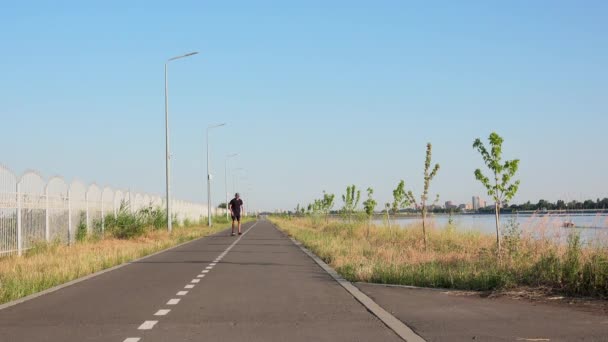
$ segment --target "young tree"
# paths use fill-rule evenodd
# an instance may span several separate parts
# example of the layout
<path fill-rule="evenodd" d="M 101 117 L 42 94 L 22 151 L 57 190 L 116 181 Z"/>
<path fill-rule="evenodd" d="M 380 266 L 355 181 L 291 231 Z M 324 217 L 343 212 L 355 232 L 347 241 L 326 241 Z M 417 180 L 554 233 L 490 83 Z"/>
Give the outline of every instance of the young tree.
<path fill-rule="evenodd" d="M 347 186 L 346 193 L 342 195 L 342 199 L 344 203 L 343 210 L 342 208 L 343 213 L 347 216 L 351 223 L 351 217 L 358 205 L 360 200 L 360 190 L 356 189 L 355 185 L 350 185 L 352 186 Z"/>
<path fill-rule="evenodd" d="M 373 196 L 373 190 L 370 186 L 367 190 L 368 197 L 366 201 L 363 202 L 364 209 L 368 217 L 368 226 L 367 235 L 369 238 L 369 232 L 375 208 L 377 206 L 377 202 L 373 199 L 372 194 Z"/>
<path fill-rule="evenodd" d="M 393 197 L 392 210 L 395 215 L 400 209 L 402 209 L 407 207 L 412 203 L 405 189 L 405 183 L 402 179 L 398 185 L 396 189 L 393 190 Z"/>
<path fill-rule="evenodd" d="M 487 167 L 493 175 L 493 181 L 483 175 L 480 169 L 476 169 L 474 173 L 477 180 L 481 182 L 487 190 L 489 195 L 494 199 L 495 203 L 496 239 L 498 252 L 500 255 L 501 247 L 500 216 L 500 209 L 503 203 L 508 203 L 513 197 L 518 189 L 520 183 L 519 179 L 511 184 L 511 180 L 517 171 L 519 163 L 519 159 L 502 161 L 502 150 L 503 138 L 493 131 L 488 138 L 490 150 L 486 148 L 479 138 L 474 141 L 473 146 L 481 155 Z"/>
<path fill-rule="evenodd" d="M 423 192 L 420 198 L 420 203 L 416 202 L 416 199 L 412 192 L 413 191 L 408 191 L 406 196 L 409 201 L 417 206 L 421 207 L 422 217 L 422 224 L 423 232 L 424 248 L 427 249 L 427 242 L 426 225 L 427 205 L 428 195 L 430 184 L 436 175 L 440 167 L 439 164 L 435 164 L 431 171 L 431 165 L 432 147 L 431 143 L 427 143 L 426 154 L 424 169 L 424 183 Z M 439 195 L 437 195 L 435 203 L 439 200 Z"/>
<path fill-rule="evenodd" d="M 324 211 L 326 222 L 328 221 L 328 216 L 330 212 L 334 205 L 334 201 L 335 195 L 333 194 L 328 194 L 324 191 L 323 191 L 322 208 L 323 213 Z"/>

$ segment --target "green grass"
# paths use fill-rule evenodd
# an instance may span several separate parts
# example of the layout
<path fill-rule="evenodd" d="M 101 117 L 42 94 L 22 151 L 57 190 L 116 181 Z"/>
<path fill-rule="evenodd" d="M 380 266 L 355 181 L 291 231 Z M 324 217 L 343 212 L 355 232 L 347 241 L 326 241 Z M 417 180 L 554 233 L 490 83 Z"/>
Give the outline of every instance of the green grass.
<path fill-rule="evenodd" d="M 604 247 L 582 246 L 579 235 L 571 235 L 566 245 L 549 240 L 538 240 L 520 232 L 516 227 L 507 227 L 503 254 L 499 259 L 494 246 L 496 237 L 475 232 L 464 232 L 457 229 L 430 229 L 428 250 L 423 249 L 421 228 L 416 226 L 403 229 L 389 229 L 383 226 L 370 226 L 363 222 L 350 223 L 304 218 L 291 218 L 271 217 L 272 221 L 290 235 L 301 242 L 338 271 L 342 276 L 351 281 L 469 290 L 493 291 L 520 288 L 537 288 L 572 296 L 608 297 L 608 250 Z"/>

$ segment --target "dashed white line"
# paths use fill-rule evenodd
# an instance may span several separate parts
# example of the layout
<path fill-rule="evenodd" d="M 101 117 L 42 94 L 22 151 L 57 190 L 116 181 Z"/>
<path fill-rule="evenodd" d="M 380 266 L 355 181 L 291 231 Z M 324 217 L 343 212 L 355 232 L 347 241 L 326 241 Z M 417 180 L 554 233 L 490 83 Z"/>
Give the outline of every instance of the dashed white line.
<path fill-rule="evenodd" d="M 153 328 L 158 322 L 159 321 L 145 321 L 144 323 L 140 325 L 138 329 L 141 330 L 149 330 Z"/>
<path fill-rule="evenodd" d="M 195 284 L 200 282 L 201 278 L 205 277 L 205 273 L 208 273 L 232 248 L 240 241 L 242 237 L 258 223 L 256 222 L 242 235 L 236 240 L 221 254 L 211 263 L 201 272 L 204 274 L 199 274 L 196 278 L 191 280 L 190 284 L 186 285 L 184 289 L 190 289 L 194 288 Z M 159 321 L 146 321 L 140 325 L 138 329 L 141 330 L 149 330 L 153 328 Z M 153 315 L 158 316 L 165 316 L 172 310 L 168 309 L 160 309 Z M 176 305 L 180 302 L 180 298 L 173 298 L 168 301 L 166 305 Z M 122 342 L 138 342 L 142 339 L 139 337 L 129 337 Z M 180 291 L 176 294 L 179 296 L 185 296 L 189 291 Z"/>
<path fill-rule="evenodd" d="M 169 309 L 163 309 L 159 310 L 153 315 L 158 316 L 164 316 L 168 314 L 171 310 Z"/>

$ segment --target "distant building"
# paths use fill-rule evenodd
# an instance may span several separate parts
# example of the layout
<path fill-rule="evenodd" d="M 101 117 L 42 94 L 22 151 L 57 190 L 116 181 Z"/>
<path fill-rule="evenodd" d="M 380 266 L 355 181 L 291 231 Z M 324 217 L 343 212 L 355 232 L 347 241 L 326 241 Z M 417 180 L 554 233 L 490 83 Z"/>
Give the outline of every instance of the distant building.
<path fill-rule="evenodd" d="M 480 206 L 480 200 L 479 196 L 473 196 L 472 199 L 472 209 L 476 211 L 479 210 Z"/>
<path fill-rule="evenodd" d="M 446 201 L 445 204 L 445 209 L 455 209 L 459 207 L 452 202 L 454 201 Z"/>

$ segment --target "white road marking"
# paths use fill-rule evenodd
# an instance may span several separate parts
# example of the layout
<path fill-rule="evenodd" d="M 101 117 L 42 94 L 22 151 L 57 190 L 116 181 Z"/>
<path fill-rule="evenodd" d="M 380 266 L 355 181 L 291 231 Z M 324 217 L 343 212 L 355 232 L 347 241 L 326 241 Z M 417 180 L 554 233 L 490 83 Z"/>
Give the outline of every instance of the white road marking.
<path fill-rule="evenodd" d="M 207 273 L 239 242 L 242 237 L 257 224 L 257 221 L 246 231 L 241 235 L 219 256 L 211 263 L 209 265 L 202 273 Z M 141 330 L 149 330 L 153 328 L 159 321 L 146 321 L 140 325 L 138 329 Z M 158 316 L 165 316 L 172 310 L 168 309 L 160 309 L 153 315 Z M 173 298 L 168 301 L 166 305 L 176 305 L 180 302 L 180 298 Z M 129 337 L 122 342 L 138 342 L 142 339 L 139 337 Z M 200 274 L 195 278 L 190 281 L 195 284 L 200 282 L 200 279 L 196 279 L 205 277 L 205 274 Z M 187 295 L 188 291 L 180 291 L 176 295 L 181 296 Z M 192 289 L 195 285 L 191 284 L 185 285 L 185 289 Z"/>
<path fill-rule="evenodd" d="M 168 314 L 171 310 L 169 309 L 163 309 L 159 310 L 153 315 L 158 316 L 164 316 Z"/>
<path fill-rule="evenodd" d="M 153 328 L 158 322 L 159 321 L 145 321 L 144 323 L 140 325 L 138 329 L 141 330 L 149 330 Z"/>

